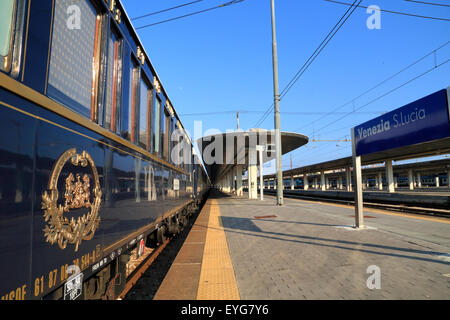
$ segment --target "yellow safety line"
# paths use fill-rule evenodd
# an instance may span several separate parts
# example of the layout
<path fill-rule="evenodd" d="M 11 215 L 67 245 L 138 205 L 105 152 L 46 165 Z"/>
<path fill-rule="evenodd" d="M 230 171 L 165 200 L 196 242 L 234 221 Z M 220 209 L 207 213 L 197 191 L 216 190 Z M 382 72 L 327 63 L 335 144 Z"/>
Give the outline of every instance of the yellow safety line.
<path fill-rule="evenodd" d="M 380 209 L 372 208 L 366 207 L 368 208 L 364 208 L 365 211 L 371 211 L 373 212 L 387 215 L 398 216 L 402 217 L 415 219 L 435 222 L 447 224 L 450 224 L 450 220 L 449 219 L 434 217 L 426 217 L 418 215 L 409 214 L 403 213 L 397 213 Z"/>
<path fill-rule="evenodd" d="M 203 256 L 202 265 L 197 295 L 197 300 L 240 300 L 239 292 L 229 251 L 225 233 L 221 223 L 220 214 L 220 210 L 216 199 L 211 199 L 210 214 L 206 239 Z"/>

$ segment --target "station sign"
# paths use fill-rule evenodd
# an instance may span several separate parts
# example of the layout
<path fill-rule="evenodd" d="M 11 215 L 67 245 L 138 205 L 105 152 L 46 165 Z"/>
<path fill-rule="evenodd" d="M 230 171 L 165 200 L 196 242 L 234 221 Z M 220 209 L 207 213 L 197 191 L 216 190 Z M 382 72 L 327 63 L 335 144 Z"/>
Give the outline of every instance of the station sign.
<path fill-rule="evenodd" d="M 354 128 L 354 140 L 356 151 L 356 156 L 377 152 L 440 139 L 450 137 L 450 117 L 448 89 L 444 89 L 430 95 L 359 125 Z"/>

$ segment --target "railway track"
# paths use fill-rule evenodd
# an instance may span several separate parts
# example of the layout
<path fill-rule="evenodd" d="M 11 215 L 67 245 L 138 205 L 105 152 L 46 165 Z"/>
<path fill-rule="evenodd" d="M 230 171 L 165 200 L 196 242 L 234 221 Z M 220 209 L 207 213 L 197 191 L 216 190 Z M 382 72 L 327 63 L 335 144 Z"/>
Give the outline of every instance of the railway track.
<path fill-rule="evenodd" d="M 122 300 L 126 297 L 128 293 L 136 284 L 139 280 L 145 273 L 152 264 L 157 259 L 168 244 L 172 241 L 174 237 L 170 237 L 162 244 L 157 248 L 153 250 L 132 270 L 130 276 L 127 277 L 125 288 L 120 294 L 116 300 Z"/>
<path fill-rule="evenodd" d="M 442 209 L 441 208 L 423 207 L 409 205 L 403 204 L 396 204 L 378 203 L 374 202 L 364 201 L 364 207 L 368 208 L 372 208 L 405 213 L 409 213 L 429 216 L 450 218 L 450 210 Z M 314 201 L 333 203 L 346 205 L 350 206 L 354 206 L 355 202 L 353 200 L 339 199 L 328 197 L 307 196 L 303 195 L 298 195 L 284 191 L 284 197 L 291 198 Z M 264 190 L 264 193 L 268 195 L 275 195 L 277 190 Z"/>
<path fill-rule="evenodd" d="M 120 300 L 147 299 L 152 299 L 163 280 L 166 274 L 182 245 L 203 206 L 203 203 L 190 217 L 186 226 L 178 234 L 168 237 L 163 243 L 153 250 L 146 248 L 147 252 L 137 261 L 128 273 L 125 288 L 116 298 Z M 435 208 L 410 206 L 402 204 L 396 204 L 374 203 L 364 201 L 364 207 L 398 212 L 440 217 L 450 218 L 450 210 Z M 289 198 L 320 202 L 333 203 L 350 206 L 354 206 L 354 201 L 340 199 L 312 196 L 298 195 L 284 191 L 284 197 Z M 276 194 L 276 190 L 265 190 L 265 195 L 272 196 Z"/>
<path fill-rule="evenodd" d="M 164 278 L 172 262 L 175 258 L 204 204 L 205 200 L 189 217 L 186 225 L 175 235 L 168 236 L 166 240 L 155 249 L 146 248 L 144 253 L 141 257 L 130 262 L 131 266 L 127 272 L 127 277 L 124 290 L 117 296 L 116 300 L 152 299 Z"/>

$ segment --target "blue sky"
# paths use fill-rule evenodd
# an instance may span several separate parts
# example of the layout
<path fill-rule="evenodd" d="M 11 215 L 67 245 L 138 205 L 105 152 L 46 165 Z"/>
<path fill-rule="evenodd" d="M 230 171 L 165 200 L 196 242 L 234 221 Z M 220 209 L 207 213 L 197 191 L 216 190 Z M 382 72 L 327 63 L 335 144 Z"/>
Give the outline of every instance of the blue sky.
<path fill-rule="evenodd" d="M 319 140 L 342 140 L 350 137 L 350 128 L 386 112 L 402 106 L 450 85 L 450 63 L 446 63 L 374 102 L 347 116 L 341 112 L 349 112 L 362 106 L 442 63 L 450 59 L 450 43 L 431 55 L 372 91 L 338 110 L 339 114 L 324 115 L 350 101 L 450 40 L 450 22 L 406 16 L 381 12 L 381 30 L 370 30 L 365 23 L 370 16 L 365 9 L 357 9 L 315 61 L 280 103 L 282 130 L 297 132 Z M 194 121 L 203 120 L 203 129 L 216 128 L 222 131 L 236 128 L 236 114 L 231 111 L 240 111 L 240 128 L 247 129 L 254 127 L 273 100 L 272 47 L 270 9 L 270 0 L 246 0 L 241 3 L 137 31 L 149 56 L 185 127 L 193 136 Z M 283 89 L 344 13 L 348 7 L 320 0 L 275 0 L 280 91 Z M 351 155 L 351 142 L 318 141 L 292 152 L 293 166 L 297 167 Z M 377 5 L 382 9 L 450 19 L 450 7 L 427 5 L 400 0 L 364 0 L 361 5 Z M 131 18 L 189 2 L 189 0 L 151 1 L 145 0 L 121 0 Z M 132 22 L 137 27 L 215 6 L 230 0 L 205 0 L 195 4 Z M 273 127 L 273 112 L 259 127 L 269 129 Z M 290 169 L 290 154 L 283 156 L 283 169 Z M 448 4 L 445 0 L 429 0 L 428 2 Z M 203 113 L 225 112 L 230 113 L 207 115 Z"/>

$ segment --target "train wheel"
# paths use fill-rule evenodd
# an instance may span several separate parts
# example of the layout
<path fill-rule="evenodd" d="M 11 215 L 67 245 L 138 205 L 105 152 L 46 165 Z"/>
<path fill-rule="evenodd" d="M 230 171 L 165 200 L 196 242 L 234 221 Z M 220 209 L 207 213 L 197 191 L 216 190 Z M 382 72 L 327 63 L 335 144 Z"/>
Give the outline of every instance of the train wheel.
<path fill-rule="evenodd" d="M 147 237 L 146 246 L 153 249 L 157 247 L 157 241 L 158 243 L 157 235 L 157 231 L 153 232 Z"/>
<path fill-rule="evenodd" d="M 178 223 L 178 218 L 177 216 L 173 216 L 169 221 L 169 233 L 173 235 L 175 235 L 180 232 L 179 226 Z"/>
<path fill-rule="evenodd" d="M 166 240 L 166 232 L 167 230 L 165 225 L 162 225 L 162 226 L 158 228 L 157 235 L 158 244 L 160 245 L 164 243 Z"/>
<path fill-rule="evenodd" d="M 187 218 L 186 216 L 182 216 L 177 220 L 179 221 L 179 225 L 181 229 L 185 229 L 184 228 L 187 224 Z"/>

